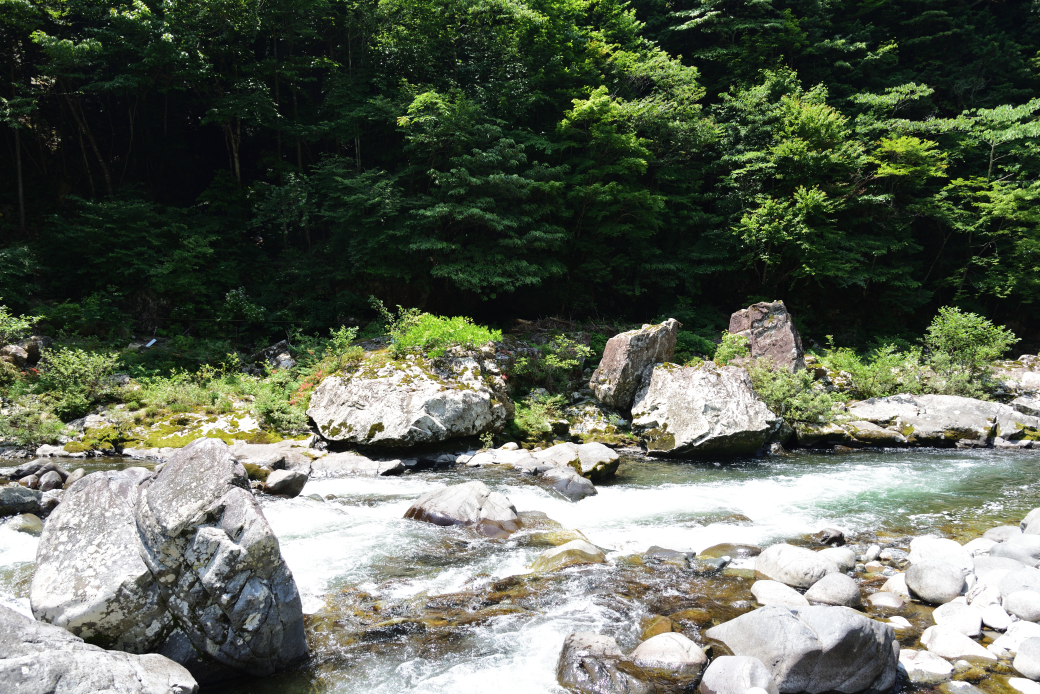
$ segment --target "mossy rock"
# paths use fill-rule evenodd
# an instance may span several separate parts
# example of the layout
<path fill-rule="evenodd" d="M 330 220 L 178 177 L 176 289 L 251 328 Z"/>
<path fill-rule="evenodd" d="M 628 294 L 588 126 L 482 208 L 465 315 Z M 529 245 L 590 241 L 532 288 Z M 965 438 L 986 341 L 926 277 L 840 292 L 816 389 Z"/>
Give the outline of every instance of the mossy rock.
<path fill-rule="evenodd" d="M 267 479 L 273 470 L 266 467 L 250 463 L 243 463 L 243 467 L 245 468 L 249 479 L 266 483 Z"/>

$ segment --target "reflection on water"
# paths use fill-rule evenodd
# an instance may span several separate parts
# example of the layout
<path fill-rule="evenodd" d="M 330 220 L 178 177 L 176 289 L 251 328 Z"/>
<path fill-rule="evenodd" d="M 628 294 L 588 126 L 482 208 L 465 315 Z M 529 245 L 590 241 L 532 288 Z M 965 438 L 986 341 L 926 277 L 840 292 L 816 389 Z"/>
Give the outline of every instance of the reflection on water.
<path fill-rule="evenodd" d="M 508 496 L 519 510 L 540 510 L 567 528 L 579 529 L 614 560 L 655 546 L 698 551 L 720 542 L 762 544 L 801 537 L 832 525 L 851 535 L 883 534 L 890 537 L 935 532 L 965 541 L 991 526 L 1015 522 L 1040 502 L 1035 455 L 1019 452 L 977 451 L 893 451 L 838 454 L 801 453 L 779 458 L 722 462 L 623 461 L 614 483 L 599 486 L 599 495 L 573 504 L 507 470 L 426 471 L 397 478 L 322 479 L 308 483 L 304 494 L 335 495 L 333 500 L 263 498 L 262 503 L 303 596 L 314 657 L 304 670 L 221 690 L 240 692 L 484 692 L 492 682 L 497 692 L 553 692 L 555 660 L 566 633 L 585 629 L 611 633 L 625 646 L 634 646 L 647 597 L 618 588 L 626 579 L 611 564 L 570 571 L 517 600 L 515 612 L 461 626 L 456 621 L 440 626 L 428 620 L 421 639 L 394 621 L 384 639 L 358 641 L 358 622 L 346 603 L 357 598 L 388 618 L 414 614 L 434 596 L 459 593 L 476 595 L 494 591 L 501 579 L 521 574 L 543 548 L 528 546 L 521 537 L 503 541 L 480 540 L 464 531 L 403 520 L 405 509 L 423 492 L 477 477 Z M 36 540 L 0 528 L 0 598 L 6 603 L 23 598 Z M 692 599 L 703 586 L 673 581 L 659 587 L 679 601 Z"/>

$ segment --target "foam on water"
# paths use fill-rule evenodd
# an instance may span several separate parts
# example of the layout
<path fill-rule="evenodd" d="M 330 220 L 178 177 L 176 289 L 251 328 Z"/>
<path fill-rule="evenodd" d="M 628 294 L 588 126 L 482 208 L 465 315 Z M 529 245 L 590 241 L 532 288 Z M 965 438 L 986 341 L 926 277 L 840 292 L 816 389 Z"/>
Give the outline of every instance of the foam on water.
<path fill-rule="evenodd" d="M 34 564 L 39 539 L 34 536 L 13 530 L 7 522 L 0 526 L 0 604 L 27 615 L 31 616 L 28 597 L 22 584 L 30 568 Z"/>

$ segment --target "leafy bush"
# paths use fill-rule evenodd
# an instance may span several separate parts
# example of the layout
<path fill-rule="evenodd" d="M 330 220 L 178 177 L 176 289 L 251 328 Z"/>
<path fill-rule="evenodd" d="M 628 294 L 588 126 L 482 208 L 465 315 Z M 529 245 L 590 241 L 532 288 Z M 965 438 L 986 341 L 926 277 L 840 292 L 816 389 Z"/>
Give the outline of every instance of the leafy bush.
<path fill-rule="evenodd" d="M 35 319 L 28 317 L 15 315 L 5 306 L 0 303 L 0 346 L 9 344 L 26 336 L 35 324 Z"/>
<path fill-rule="evenodd" d="M 924 342 L 933 351 L 932 366 L 938 376 L 948 382 L 955 380 L 958 373 L 962 373 L 972 380 L 978 379 L 986 373 L 990 364 L 1020 340 L 1013 333 L 1002 326 L 996 326 L 986 318 L 973 313 L 965 313 L 954 307 L 942 307 L 926 332 Z"/>
<path fill-rule="evenodd" d="M 710 340 L 691 331 L 679 330 L 677 334 L 676 348 L 674 361 L 678 363 L 687 364 L 695 360 L 714 355 L 718 346 Z"/>
<path fill-rule="evenodd" d="M 827 369 L 844 375 L 848 382 L 845 387 L 854 398 L 861 399 L 884 397 L 901 393 L 921 393 L 925 385 L 925 373 L 920 349 L 914 348 L 901 352 L 892 344 L 877 348 L 864 358 L 851 349 L 834 347 L 832 338 L 828 335 L 829 347 L 819 358 L 820 363 Z"/>
<path fill-rule="evenodd" d="M 68 433 L 62 421 L 49 409 L 37 403 L 23 403 L 13 407 L 7 415 L 0 418 L 0 438 L 6 443 L 34 450 L 39 445 L 59 443 L 61 437 Z"/>
<path fill-rule="evenodd" d="M 267 427 L 283 433 L 297 434 L 306 430 L 308 426 L 308 419 L 306 413 L 306 404 L 294 402 L 292 397 L 299 383 L 289 370 L 279 370 L 274 372 L 262 383 L 252 408 L 256 417 Z"/>
<path fill-rule="evenodd" d="M 801 422 L 815 424 L 820 424 L 833 421 L 835 414 L 834 406 L 842 401 L 843 397 L 814 386 L 813 374 L 805 369 L 791 373 L 785 368 L 774 366 L 770 359 L 755 359 L 749 366 L 748 370 L 754 389 L 759 396 L 774 413 L 782 417 L 788 422 Z"/>
<path fill-rule="evenodd" d="M 721 342 L 714 351 L 713 360 L 718 366 L 724 366 L 736 359 L 745 358 L 749 356 L 750 347 L 748 338 L 742 335 L 730 333 L 723 330 Z"/>
<path fill-rule="evenodd" d="M 515 404 L 515 416 L 512 426 L 519 438 L 526 440 L 549 440 L 553 438 L 552 420 L 560 419 L 563 415 L 563 410 L 566 405 L 566 399 L 561 395 L 551 395 L 542 391 L 533 394 Z"/>
<path fill-rule="evenodd" d="M 553 337 L 549 342 L 538 346 L 539 354 L 535 356 L 520 356 L 514 362 L 510 375 L 522 382 L 547 387 L 551 392 L 565 387 L 572 376 L 579 372 L 585 362 L 592 354 L 591 348 L 566 335 L 561 334 Z"/>
<path fill-rule="evenodd" d="M 41 358 L 38 370 L 40 375 L 37 384 L 38 391 L 46 394 L 53 402 L 54 413 L 65 419 L 83 416 L 113 393 L 114 385 L 112 378 L 119 356 L 113 353 L 101 353 L 63 347 L 55 350 L 47 350 Z"/>
<path fill-rule="evenodd" d="M 469 349 L 474 349 L 488 342 L 502 340 L 502 332 L 475 325 L 471 319 L 466 317 L 441 317 L 425 313 L 421 313 L 411 322 L 403 333 L 395 337 L 393 342 L 395 350 L 421 349 L 433 357 L 442 356 L 447 348 L 457 346 Z"/>

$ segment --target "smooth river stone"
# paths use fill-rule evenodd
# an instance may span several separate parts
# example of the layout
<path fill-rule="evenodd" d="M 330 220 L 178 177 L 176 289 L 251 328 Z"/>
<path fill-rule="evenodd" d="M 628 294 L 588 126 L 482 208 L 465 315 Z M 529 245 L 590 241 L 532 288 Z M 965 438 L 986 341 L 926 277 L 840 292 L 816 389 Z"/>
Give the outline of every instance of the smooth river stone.
<path fill-rule="evenodd" d="M 754 657 L 742 656 L 721 656 L 712 660 L 705 672 L 699 686 L 699 694 L 746 694 L 755 689 L 763 690 L 769 694 L 779 694 L 779 690 L 771 673 L 761 661 Z"/>
<path fill-rule="evenodd" d="M 932 617 L 937 625 L 953 629 L 969 637 L 978 637 L 981 633 L 982 611 L 959 602 L 952 602 L 940 606 L 934 610 Z"/>
<path fill-rule="evenodd" d="M 909 560 L 912 565 L 925 562 L 946 562 L 959 568 L 964 576 L 974 571 L 974 563 L 971 555 L 958 543 L 951 539 L 922 536 L 911 541 Z"/>
<path fill-rule="evenodd" d="M 997 657 L 967 636 L 948 627 L 940 626 L 934 626 L 925 630 L 921 637 L 921 643 L 931 652 L 938 656 L 952 660 L 965 660 L 969 662 L 997 662 Z"/>
<path fill-rule="evenodd" d="M 799 593 L 794 589 L 780 582 L 771 580 L 761 580 L 755 582 L 750 589 L 759 605 L 779 605 L 793 607 L 806 607 L 810 605 L 806 597 Z"/>
<path fill-rule="evenodd" d="M 638 667 L 665 670 L 675 675 L 686 677 L 699 674 L 708 661 L 704 651 L 694 642 L 682 634 L 670 632 L 656 635 L 637 646 L 631 654 L 631 659 Z"/>
<path fill-rule="evenodd" d="M 1011 538 L 1022 534 L 1022 529 L 1017 526 L 999 526 L 990 529 L 985 532 L 982 537 L 997 542 L 1003 542 Z"/>
<path fill-rule="evenodd" d="M 948 680 L 952 678 L 954 667 L 945 659 L 927 651 L 906 649 L 900 651 L 899 662 L 906 672 L 911 683 L 916 685 L 925 686 L 935 685 Z"/>
<path fill-rule="evenodd" d="M 960 567 L 945 561 L 927 560 L 912 565 L 906 572 L 906 583 L 911 594 L 926 602 L 936 604 L 944 604 L 961 595 L 965 586 L 965 579 Z"/>
<path fill-rule="evenodd" d="M 859 585 L 854 579 L 843 573 L 834 573 L 826 576 L 812 586 L 805 594 L 805 599 L 812 603 L 852 607 L 859 607 L 862 603 Z"/>
<path fill-rule="evenodd" d="M 1029 590 L 1013 592 L 1004 599 L 1003 606 L 1006 611 L 1024 621 L 1031 622 L 1035 622 L 1040 621 L 1040 592 Z"/>
<path fill-rule="evenodd" d="M 1013 662 L 1014 669 L 1020 674 L 1034 681 L 1040 679 L 1040 638 L 1035 637 L 1026 639 L 1021 643 Z"/>
<path fill-rule="evenodd" d="M 834 562 L 816 552 L 800 547 L 780 543 L 768 547 L 757 558 L 755 565 L 756 575 L 777 581 L 796 588 L 808 588 L 828 574 L 838 572 L 839 568 Z"/>
<path fill-rule="evenodd" d="M 884 591 L 880 591 L 867 597 L 867 600 L 872 606 L 880 608 L 901 609 L 905 603 L 903 597 L 895 593 Z"/>

